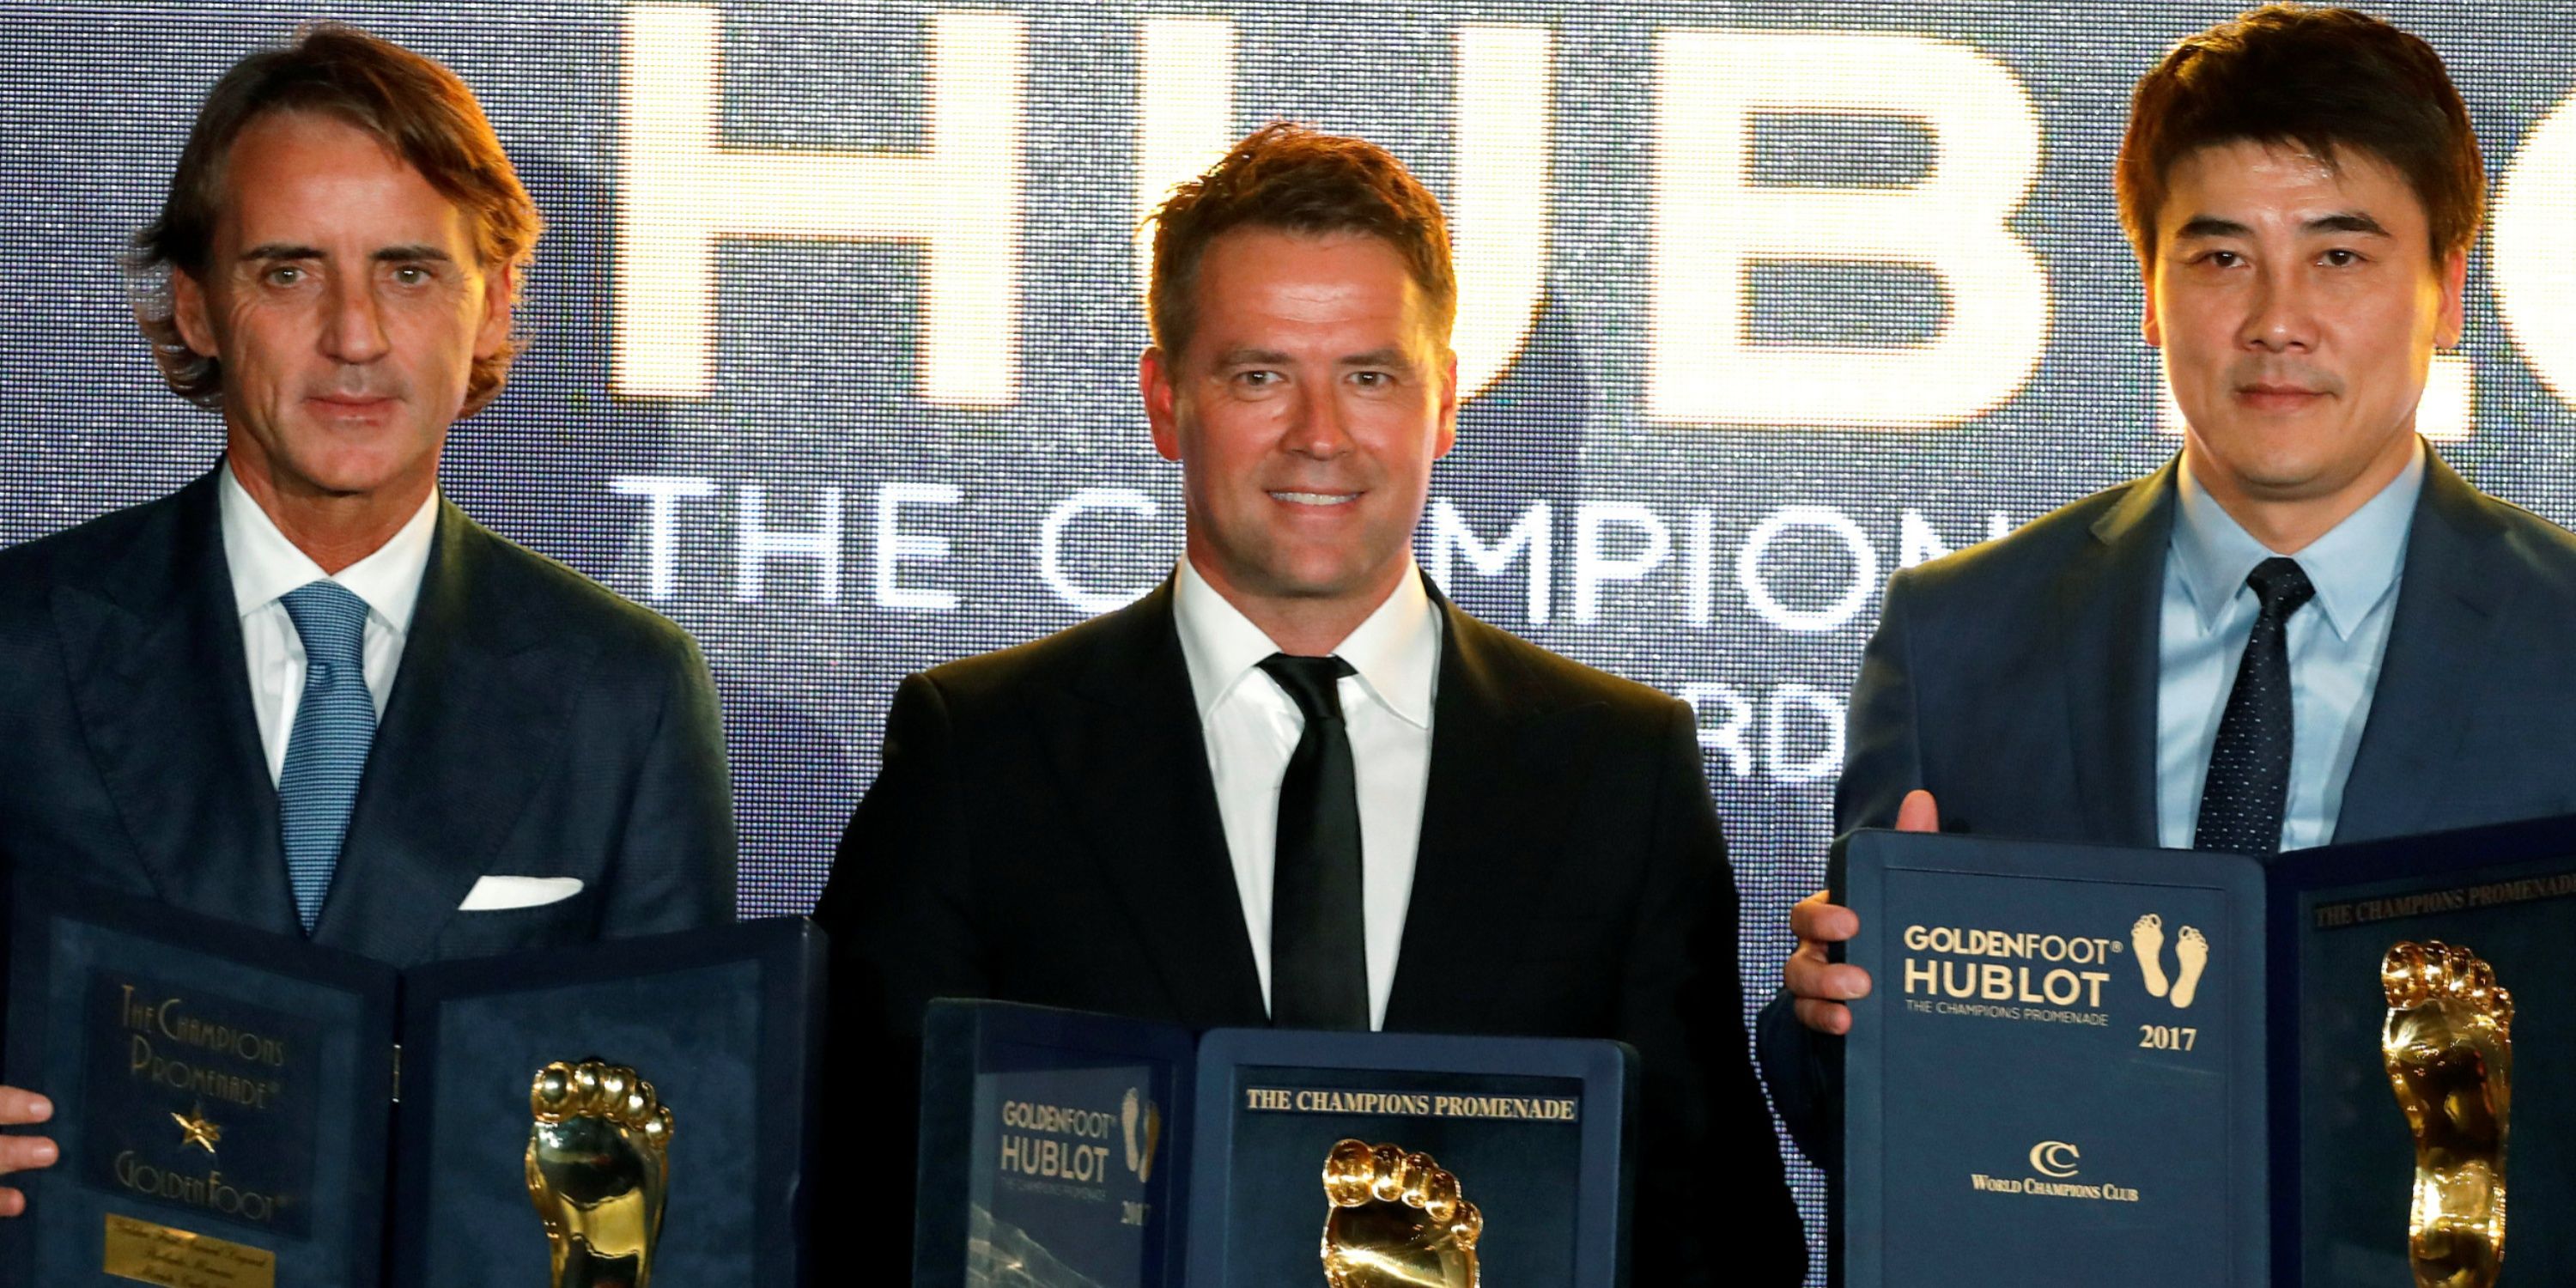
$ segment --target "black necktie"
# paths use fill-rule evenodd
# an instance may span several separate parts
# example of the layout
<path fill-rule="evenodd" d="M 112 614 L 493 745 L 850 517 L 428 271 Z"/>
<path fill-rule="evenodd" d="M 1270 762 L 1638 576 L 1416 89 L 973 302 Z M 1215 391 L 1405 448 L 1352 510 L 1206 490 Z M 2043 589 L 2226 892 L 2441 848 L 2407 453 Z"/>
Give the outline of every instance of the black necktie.
<path fill-rule="evenodd" d="M 1336 682 L 1356 672 L 1338 657 L 1299 657 L 1275 653 L 1259 664 L 1299 707 L 1305 723 L 1283 778 L 1279 803 L 1271 921 L 1271 1014 L 1275 1026 L 1366 1031 L 1371 1026 L 1362 898 L 1361 836 L 1353 758 Z"/>
<path fill-rule="evenodd" d="M 2246 580 L 2261 602 L 2213 745 L 2193 841 L 2193 849 L 2267 856 L 2279 850 L 2293 746 L 2293 707 L 2285 628 L 2290 616 L 2315 595 L 2315 588 L 2298 564 L 2288 557 L 2271 557 L 2257 566 Z"/>

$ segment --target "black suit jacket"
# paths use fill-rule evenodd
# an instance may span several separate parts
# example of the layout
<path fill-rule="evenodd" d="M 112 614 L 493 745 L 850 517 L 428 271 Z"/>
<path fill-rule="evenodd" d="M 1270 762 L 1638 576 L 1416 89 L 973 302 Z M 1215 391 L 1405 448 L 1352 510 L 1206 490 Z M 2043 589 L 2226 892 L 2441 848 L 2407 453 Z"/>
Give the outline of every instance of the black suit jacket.
<path fill-rule="evenodd" d="M 2174 465 L 2068 506 L 2003 539 L 1894 575 L 1853 696 L 1837 811 L 1840 829 L 1892 826 L 1903 795 L 1918 787 L 1934 792 L 1944 829 L 2143 847 L 2158 846 L 2156 763 L 2160 599 L 2175 509 Z M 2472 488 L 2436 456 L 2429 454 L 2380 673 L 2332 836 L 2344 843 L 2576 811 L 2576 674 L 2568 646 L 2576 637 L 2576 535 Z M 1811 1153 L 1825 1155 L 1825 1103 L 1837 1093 L 1830 1063 L 1835 1039 L 1813 1040 L 1779 1000 L 1762 1017 L 1763 1060 L 1784 1118 Z"/>
<path fill-rule="evenodd" d="M 1805 1251 L 1741 1024 L 1735 890 L 1687 707 L 1662 694 L 1572 663 L 1479 622 L 1445 603 L 1433 750 L 1412 895 L 1384 1026 L 1389 1030 L 1623 1038 L 1643 1054 L 1643 1158 L 1636 1223 L 1638 1285 L 1798 1283 Z M 1131 606 L 1032 644 L 943 666 L 904 681 L 890 710 L 883 770 L 854 816 L 816 915 L 834 934 L 837 1039 L 869 1121 L 844 1120 L 840 1148 L 883 1152 L 885 1107 L 915 1105 L 923 1007 L 934 996 L 987 997 L 1119 1013 L 1203 1028 L 1267 1023 L 1167 585 Z M 903 1248 L 908 1231 L 879 1231 Z"/>
<path fill-rule="evenodd" d="M 443 500 L 414 616 L 314 940 L 399 966 L 730 922 L 735 904 L 735 845 L 717 701 L 703 657 L 679 628 L 563 567 L 494 536 Z M 284 867 L 278 804 L 252 710 L 241 629 L 219 531 L 216 473 L 172 495 L 0 552 L 0 782 L 0 865 L 82 877 L 180 907 L 285 934 L 301 934 Z M 513 911 L 458 912 L 469 889 L 485 874 L 581 878 L 584 889 L 564 902 Z"/>

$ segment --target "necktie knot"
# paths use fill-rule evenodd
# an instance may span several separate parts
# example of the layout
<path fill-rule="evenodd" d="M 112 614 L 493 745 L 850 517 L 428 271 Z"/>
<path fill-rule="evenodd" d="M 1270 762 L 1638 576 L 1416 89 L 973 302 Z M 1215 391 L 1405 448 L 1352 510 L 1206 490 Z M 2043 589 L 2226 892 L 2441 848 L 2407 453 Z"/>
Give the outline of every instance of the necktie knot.
<path fill-rule="evenodd" d="M 365 601 L 339 583 L 321 579 L 284 594 L 281 600 L 296 628 L 306 654 L 308 667 L 327 665 L 357 667 L 362 664 L 364 632 L 369 610 Z"/>
<path fill-rule="evenodd" d="M 1337 656 L 1311 657 L 1274 653 L 1257 665 L 1276 682 L 1298 706 L 1306 722 L 1342 720 L 1343 714 L 1338 695 L 1338 679 L 1356 674 L 1355 668 Z"/>
<path fill-rule="evenodd" d="M 2261 616 L 2277 620 L 2284 619 L 2315 596 L 2316 588 L 2295 559 L 2275 555 L 2258 564 L 2248 575 L 2246 584 L 2259 596 Z"/>

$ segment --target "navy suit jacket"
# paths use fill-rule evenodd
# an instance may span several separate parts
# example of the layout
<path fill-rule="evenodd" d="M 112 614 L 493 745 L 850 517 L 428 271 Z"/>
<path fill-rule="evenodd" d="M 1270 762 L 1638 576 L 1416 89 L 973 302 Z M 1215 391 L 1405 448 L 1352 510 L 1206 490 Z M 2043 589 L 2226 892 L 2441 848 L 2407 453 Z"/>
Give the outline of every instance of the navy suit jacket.
<path fill-rule="evenodd" d="M 394 688 L 376 734 L 338 866 L 312 940 L 400 966 L 730 922 L 735 907 L 735 842 L 716 694 L 701 654 L 679 628 L 571 571 L 493 535 L 444 500 Z M 277 801 L 252 709 L 239 617 L 219 532 L 217 473 L 172 494 L 0 553 L 0 834 L 0 878 L 14 867 L 79 877 L 197 912 L 289 935 L 302 935 L 285 872 Z M 458 912 L 469 889 L 485 874 L 580 878 L 585 888 L 560 903 L 508 911 Z"/>
<path fill-rule="evenodd" d="M 1637 1285 L 1797 1284 L 1806 1251 L 1741 1023 L 1736 892 L 1688 707 L 1655 691 L 1560 658 L 1441 603 L 1444 624 L 1427 789 L 1412 894 L 1384 1025 L 1390 1031 L 1622 1038 L 1642 1053 L 1642 1155 L 1634 1226 Z M 988 997 L 1137 1016 L 1202 1029 L 1268 1023 L 1167 584 L 1136 604 L 1028 645 L 940 667 L 904 681 L 889 712 L 884 766 L 853 819 L 815 917 L 834 934 L 834 1030 L 851 1113 L 827 1125 L 826 1153 L 884 1154 L 915 1104 L 924 1005 L 935 996 Z M 910 1204 L 876 1198 L 848 1210 L 883 1212 L 882 1246 L 909 1246 Z M 863 1170 L 872 1187 L 911 1177 L 906 1156 Z"/>
<path fill-rule="evenodd" d="M 2074 503 L 2002 539 L 1894 575 L 1848 711 L 1847 759 L 1837 793 L 1837 828 L 1892 827 L 1903 796 L 1918 787 L 1934 793 L 1944 830 L 2151 848 L 2159 845 L 2156 793 L 2159 612 L 2175 507 L 2175 466 Z M 2346 843 L 2576 811 L 2576 535 L 2474 489 L 2433 454 L 2412 521 L 2389 641 L 2332 838 Z M 1833 1065 L 1840 1040 L 1815 1036 L 1796 1023 L 1784 996 L 1766 1008 L 1760 1027 L 1763 1062 L 1781 1113 L 1811 1157 L 1831 1158 L 1826 1112 L 1840 1092 Z"/>

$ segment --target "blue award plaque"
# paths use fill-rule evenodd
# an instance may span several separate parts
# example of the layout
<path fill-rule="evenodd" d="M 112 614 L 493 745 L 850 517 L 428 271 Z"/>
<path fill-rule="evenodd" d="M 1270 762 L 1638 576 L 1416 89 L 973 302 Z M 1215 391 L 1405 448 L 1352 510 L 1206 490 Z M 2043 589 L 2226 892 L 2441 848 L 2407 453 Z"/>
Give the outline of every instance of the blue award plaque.
<path fill-rule="evenodd" d="M 2264 1072 L 2268 1041 L 2262 868 L 2239 857 L 1864 831 L 1843 839 L 1833 858 L 1835 899 L 1857 910 L 1866 933 L 1850 943 L 1846 959 L 1869 970 L 1877 986 L 1858 1002 L 1846 1047 L 1845 1120 L 1833 1258 L 1837 1284 L 1917 1288 L 2084 1283 L 2093 1288 L 2269 1283 Z"/>
<path fill-rule="evenodd" d="M 550 1247 L 524 1178 L 531 1133 L 531 1081 L 548 1064 L 593 1061 L 635 1070 L 672 1114 L 667 1197 L 651 1259 L 653 1283 L 795 1285 L 805 1282 L 803 1210 L 822 1027 L 823 934 L 803 918 L 776 918 L 699 931 L 616 941 L 590 947 L 423 966 L 404 975 L 403 1074 L 397 1145 L 399 1164 L 388 1246 L 390 1282 L 398 1288 L 544 1283 Z"/>
<path fill-rule="evenodd" d="M 395 971 L 375 963 L 79 885 L 19 874 L 14 886 L 6 1083 L 42 1090 L 56 1105 L 48 1131 L 64 1152 L 57 1167 L 11 1179 L 29 1195 L 29 1210 L 0 1240 L 0 1279 L 12 1284 L 77 1286 L 191 1282 L 223 1288 L 376 1283 L 381 1255 L 394 1051 Z"/>
<path fill-rule="evenodd" d="M 1316 1248 L 1332 1211 L 1321 1176 L 1337 1142 L 1387 1143 L 1436 1161 L 1482 1217 L 1474 1255 L 1490 1284 L 1625 1285 L 1626 1220 L 1633 1166 L 1628 1105 L 1635 1089 L 1637 1055 L 1623 1044 L 1601 1041 L 1245 1029 L 1213 1031 L 1202 1043 L 1198 1077 L 1199 1125 L 1191 1199 L 1190 1286 L 1213 1288 L 1313 1288 L 1323 1282 Z M 1398 1224 L 1433 1224 L 1388 1202 Z"/>
<path fill-rule="evenodd" d="M 1623 1285 L 1635 1053 L 1611 1042 L 1225 1029 L 1197 1038 L 1181 1027 L 996 1002 L 940 1000 L 926 1017 L 915 1288 L 1316 1288 L 1325 1282 L 1321 1251 L 1338 1239 L 1375 1258 L 1458 1259 L 1471 1250 L 1496 1284 Z M 1348 1185 L 1338 1199 L 1326 1173 L 1339 1148 Z M 1368 1146 L 1393 1146 L 1380 1167 Z M 1382 1201 L 1367 1191 L 1383 1175 Z"/>
<path fill-rule="evenodd" d="M 2381 970 L 2393 946 L 2439 942 L 2481 961 L 2513 1002 L 2508 1029 L 2484 1039 L 2468 1033 L 2415 1035 L 2471 1081 L 2448 1084 L 2432 1119 L 2485 1100 L 2510 1129 L 2490 1188 L 2478 1145 L 2446 1132 L 2442 1152 L 2453 1166 L 2439 1187 L 2459 1220 L 2492 1188 L 2504 1235 L 2500 1267 L 2480 1268 L 2472 1236 L 2450 1241 L 2469 1264 L 2441 1266 L 2440 1281 L 2464 1284 L 2542 1285 L 2576 1282 L 2576 1228 L 2563 1218 L 2576 1201 L 2576 999 L 2576 818 L 2558 818 L 2291 853 L 2274 863 L 2275 994 L 2299 999 L 2296 1031 L 2275 1034 L 2276 1214 L 2282 1232 L 2279 1283 L 2318 1288 L 2412 1288 L 2410 1245 L 2419 1151 L 2400 1085 L 2384 1058 L 2383 1039 L 2407 1021 L 2386 995 Z M 2452 1015 L 2481 1009 L 2464 997 Z"/>
<path fill-rule="evenodd" d="M 2576 963 L 2576 817 L 2291 852 L 2273 859 L 1863 830 L 1837 844 L 1833 888 L 1866 928 L 1846 953 L 1878 981 L 1845 1042 L 1844 1142 L 1837 1187 L 1836 1282 L 1849 1285 L 2208 1284 L 2359 1288 L 2576 1282 L 2576 1230 L 2553 1217 L 2576 1202 L 2576 1107 L 2559 1090 L 2576 1070 L 2576 1012 L 2562 996 Z"/>
<path fill-rule="evenodd" d="M 105 1288 L 139 1282 L 207 1288 L 548 1283 L 554 1225 L 581 1226 L 611 1255 L 603 1213 L 623 1219 L 626 1244 L 641 1236 L 657 1283 L 801 1283 L 803 1182 L 821 1022 L 822 934 L 801 919 L 780 919 L 563 951 L 440 964 L 409 972 L 96 887 L 19 874 L 12 888 L 6 1081 L 48 1094 L 63 1163 L 20 1179 L 31 1209 L 0 1238 L 0 1283 Z M 670 1113 L 646 1133 L 601 1097 L 573 1127 L 649 1143 L 654 1178 L 626 1199 L 545 1208 L 534 1087 L 553 1064 L 633 1070 L 644 1109 Z M 594 1191 L 610 1170 L 604 1154 L 576 1160 Z"/>
<path fill-rule="evenodd" d="M 1040 1007 L 945 999 L 933 1002 L 926 1017 L 914 1284 L 919 1288 L 1144 1288 L 1178 1284 L 1183 1230 L 1177 1198 L 1184 1197 L 1194 1041 L 1185 1028 Z"/>

